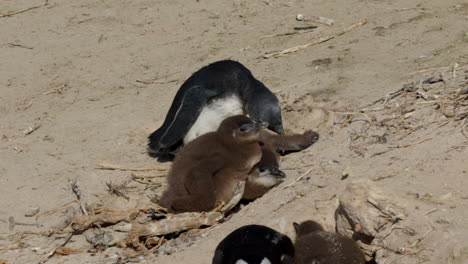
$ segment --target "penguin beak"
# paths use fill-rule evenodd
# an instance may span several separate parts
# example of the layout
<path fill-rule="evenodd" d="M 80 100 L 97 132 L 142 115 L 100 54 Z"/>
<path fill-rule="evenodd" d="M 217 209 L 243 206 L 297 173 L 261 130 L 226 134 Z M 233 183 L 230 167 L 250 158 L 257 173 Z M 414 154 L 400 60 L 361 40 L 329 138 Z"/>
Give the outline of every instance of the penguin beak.
<path fill-rule="evenodd" d="M 276 178 L 281 179 L 285 178 L 286 177 L 285 173 L 278 168 L 274 168 L 273 170 L 272 168 L 271 174 L 275 176 Z"/>
<path fill-rule="evenodd" d="M 264 121 L 260 121 L 255 123 L 256 127 L 258 127 L 258 130 L 265 128 L 267 128 L 269 125 L 269 123 Z"/>

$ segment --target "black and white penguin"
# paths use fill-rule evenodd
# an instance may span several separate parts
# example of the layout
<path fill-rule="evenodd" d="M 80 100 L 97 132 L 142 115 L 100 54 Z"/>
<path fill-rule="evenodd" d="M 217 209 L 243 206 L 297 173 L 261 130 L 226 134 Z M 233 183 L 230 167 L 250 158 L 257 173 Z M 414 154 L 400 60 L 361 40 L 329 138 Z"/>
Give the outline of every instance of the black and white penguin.
<path fill-rule="evenodd" d="M 297 223 L 292 223 L 296 232 L 295 249 L 295 264 L 365 264 L 365 258 L 363 253 L 355 241 L 350 238 L 334 233 L 324 231 L 321 225 L 314 221 L 306 221 L 299 224 Z"/>
<path fill-rule="evenodd" d="M 224 238 L 217 247 L 211 264 L 292 264 L 294 256 L 294 247 L 290 238 L 283 234 L 265 226 L 259 225 L 248 225 L 237 229 Z"/>
<path fill-rule="evenodd" d="M 184 82 L 176 94 L 171 106 L 161 127 L 152 133 L 149 137 L 148 150 L 151 156 L 159 157 L 161 162 L 173 158 L 172 155 L 184 144 L 203 134 L 216 130 L 223 119 L 230 116 L 247 114 L 254 120 L 268 123 L 268 128 L 279 134 L 283 134 L 283 127 L 279 100 L 263 83 L 256 79 L 248 69 L 240 63 L 232 60 L 223 60 L 207 65 L 196 72 Z"/>

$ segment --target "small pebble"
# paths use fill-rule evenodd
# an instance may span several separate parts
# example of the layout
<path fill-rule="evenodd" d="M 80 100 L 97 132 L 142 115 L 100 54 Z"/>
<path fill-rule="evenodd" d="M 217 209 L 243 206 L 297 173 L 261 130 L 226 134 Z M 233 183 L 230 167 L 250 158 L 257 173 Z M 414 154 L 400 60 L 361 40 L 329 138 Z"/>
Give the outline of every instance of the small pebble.
<path fill-rule="evenodd" d="M 24 216 L 27 217 L 32 217 L 39 213 L 40 209 L 39 207 L 33 207 L 29 208 L 25 213 Z"/>
<path fill-rule="evenodd" d="M 302 14 L 297 14 L 296 19 L 298 21 L 302 21 L 304 19 L 304 15 Z"/>

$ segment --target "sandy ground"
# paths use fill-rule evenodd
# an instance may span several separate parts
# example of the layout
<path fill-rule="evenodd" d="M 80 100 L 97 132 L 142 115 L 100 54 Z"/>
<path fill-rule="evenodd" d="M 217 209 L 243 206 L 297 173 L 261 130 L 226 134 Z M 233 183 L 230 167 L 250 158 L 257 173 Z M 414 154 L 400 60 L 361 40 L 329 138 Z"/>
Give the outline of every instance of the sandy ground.
<path fill-rule="evenodd" d="M 451 94 L 467 85 L 468 43 L 468 5 L 461 0 L 407 1 L 282 1 L 276 0 L 254 1 L 241 0 L 229 1 L 202 0 L 192 1 L 104 0 L 50 1 L 43 7 L 44 0 L 2 0 L 0 5 L 0 258 L 9 263 L 38 263 L 52 249 L 63 241 L 63 236 L 8 236 L 23 231 L 45 231 L 57 225 L 65 212 L 60 206 L 76 199 L 69 184 L 76 179 L 86 203 L 127 207 L 136 206 L 139 197 L 161 192 L 162 188 L 146 188 L 137 182 L 130 182 L 131 201 L 107 193 L 106 182 L 121 183 L 129 179 L 131 172 L 98 170 L 95 163 L 103 162 L 136 168 L 163 166 L 146 154 L 146 137 L 161 123 L 180 84 L 197 69 L 213 61 L 229 58 L 240 61 L 282 99 L 286 131 L 293 133 L 315 128 L 321 135 L 320 141 L 306 151 L 287 155 L 281 164 L 288 176 L 285 182 L 256 201 L 247 205 L 225 222 L 207 230 L 190 245 L 177 250 L 168 255 L 142 257 L 140 263 L 209 263 L 217 243 L 236 227 L 252 223 L 268 225 L 294 237 L 291 222 L 317 218 L 333 229 L 333 214 L 339 195 L 349 182 L 368 179 L 376 186 L 397 196 L 409 220 L 402 224 L 414 229 L 413 237 L 396 240 L 405 251 L 398 256 L 390 255 L 378 263 L 468 263 L 467 146 L 466 117 L 456 118 L 444 112 L 440 104 L 428 102 L 441 99 L 407 93 L 388 101 L 382 108 L 359 112 L 363 107 L 406 84 L 431 77 L 442 77 L 445 81 L 423 86 L 427 93 Z M 123 250 L 114 247 L 101 252 L 52 257 L 48 263 L 116 263 Z M 310 42 L 334 34 L 364 18 L 367 23 L 333 39 L 283 57 L 266 59 L 262 55 Z M 297 13 L 335 19 L 333 26 L 295 21 Z M 82 236 L 74 236 L 66 247 L 87 250 L 91 247 Z M 317 26 L 313 31 L 300 34 L 261 38 L 267 35 L 294 32 L 294 27 Z M 39 206 L 40 214 L 59 207 L 57 212 L 38 217 L 25 217 L 25 213 Z M 18 225 L 9 230 L 9 217 L 23 223 L 35 223 L 39 226 Z M 25 243 L 18 249 L 4 249 L 5 245 L 18 241 Z M 40 7 L 9 16 L 4 15 L 35 6 Z M 307 171 L 307 175 L 295 182 L 296 178 Z M 369 108 L 382 106 L 381 101 Z"/>

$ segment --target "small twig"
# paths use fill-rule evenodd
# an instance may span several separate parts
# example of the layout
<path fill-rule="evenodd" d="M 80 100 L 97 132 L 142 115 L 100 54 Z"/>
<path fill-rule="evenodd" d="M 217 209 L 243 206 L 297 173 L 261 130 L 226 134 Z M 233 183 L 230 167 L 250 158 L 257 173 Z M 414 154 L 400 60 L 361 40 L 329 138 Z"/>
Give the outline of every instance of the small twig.
<path fill-rule="evenodd" d="M 44 93 L 43 94 L 43 95 L 56 94 L 63 94 L 66 89 L 68 89 L 68 85 L 66 84 L 61 85 L 60 87 L 52 89 Z"/>
<path fill-rule="evenodd" d="M 30 10 L 31 10 L 43 7 L 47 5 L 48 5 L 48 0 L 45 0 L 44 4 L 36 6 L 31 7 L 17 11 L 15 11 L 5 14 L 0 15 L 0 18 L 5 17 L 10 17 L 14 15 L 26 12 Z"/>
<path fill-rule="evenodd" d="M 411 146 L 420 144 L 427 141 L 432 140 L 432 138 L 425 138 L 427 139 L 423 139 L 414 143 L 402 145 L 392 146 L 389 147 L 391 148 L 404 148 L 411 147 Z"/>
<path fill-rule="evenodd" d="M 80 206 L 80 208 L 83 214 L 84 215 L 88 216 L 88 213 L 83 204 L 81 200 L 81 192 L 78 185 L 76 180 L 74 181 L 73 181 L 71 185 L 73 193 L 76 195 L 78 202 Z"/>
<path fill-rule="evenodd" d="M 434 208 L 430 210 L 425 213 L 424 214 L 424 215 L 428 215 L 432 213 L 437 211 L 438 209 L 439 208 Z"/>
<path fill-rule="evenodd" d="M 370 158 L 376 156 L 378 156 L 384 154 L 393 150 L 394 149 L 389 148 L 391 149 L 388 149 L 383 151 L 377 152 L 369 156 Z"/>
<path fill-rule="evenodd" d="M 160 80 L 176 74 L 180 72 L 173 72 L 175 73 L 171 73 L 158 77 L 156 77 L 152 79 L 147 80 L 143 80 L 139 79 L 135 80 L 136 82 L 145 84 L 160 83 L 159 79 Z M 176 79 L 175 81 L 177 81 Z M 171 82 L 170 80 L 169 82 Z"/>
<path fill-rule="evenodd" d="M 284 189 L 288 188 L 295 184 L 295 183 L 299 181 L 311 172 L 314 168 L 313 166 L 312 168 L 311 168 L 304 173 L 298 177 L 292 182 L 283 188 Z"/>
<path fill-rule="evenodd" d="M 334 35 L 331 35 L 323 37 L 315 41 L 302 45 L 297 46 L 283 50 L 282 51 L 266 53 L 263 57 L 263 58 L 267 59 L 273 57 L 280 57 L 288 55 L 297 51 L 305 49 L 311 46 L 319 44 L 328 41 L 344 34 L 352 30 L 357 27 L 361 26 L 367 23 L 367 19 L 363 19 L 363 20 L 351 25 L 338 33 Z"/>
<path fill-rule="evenodd" d="M 455 63 L 452 68 L 452 78 L 455 79 L 456 77 L 456 72 L 459 65 L 459 64 L 455 62 Z"/>
<path fill-rule="evenodd" d="M 360 110 L 363 111 L 373 111 L 373 110 L 366 108 L 374 105 L 381 101 L 383 101 L 383 102 L 382 106 L 377 110 L 381 110 L 380 108 L 384 106 L 388 101 L 402 94 L 403 93 L 405 88 L 402 88 L 396 91 L 392 92 L 391 92 L 380 98 L 367 105 L 367 107 L 362 109 Z"/>
<path fill-rule="evenodd" d="M 96 165 L 96 169 L 111 170 L 130 171 L 155 171 L 153 170 L 160 171 L 165 171 L 168 169 L 166 168 L 132 168 L 124 167 L 117 165 L 108 164 L 104 163 L 97 163 Z"/>
<path fill-rule="evenodd" d="M 274 37 L 284 36 L 288 36 L 298 34 L 303 34 L 312 32 L 315 30 L 311 29 L 313 30 L 300 31 L 296 31 L 283 33 L 267 35 L 260 37 L 260 40 L 267 38 Z"/>
<path fill-rule="evenodd" d="M 65 241 L 59 245 L 57 246 L 47 254 L 47 258 L 39 263 L 40 264 L 46 263 L 51 257 L 53 257 L 58 249 L 64 247 L 71 239 L 73 235 L 73 233 L 69 233 L 65 239 Z"/>
<path fill-rule="evenodd" d="M 7 43 L 7 46 L 10 47 L 17 47 L 27 49 L 35 49 L 32 47 L 26 46 L 21 44 L 13 43 Z"/>
<path fill-rule="evenodd" d="M 29 127 L 24 130 L 23 131 L 24 136 L 26 136 L 32 133 L 41 127 L 41 124 L 39 123 L 38 123 L 34 124 L 35 125 Z"/>
<path fill-rule="evenodd" d="M 131 176 L 132 178 L 137 179 L 143 179 L 154 178 L 165 177 L 168 175 L 166 174 L 154 174 L 148 175 L 138 174 L 132 173 Z"/>
<path fill-rule="evenodd" d="M 46 212 L 41 213 L 36 215 L 35 218 L 38 219 L 40 217 L 48 215 L 55 213 L 59 210 L 63 208 L 68 205 L 77 202 L 75 203 L 80 203 L 76 200 L 74 200 L 69 202 L 68 202 L 64 204 L 54 208 Z"/>
<path fill-rule="evenodd" d="M 423 69 L 416 71 L 404 74 L 403 76 L 413 75 L 416 74 L 423 73 L 431 71 L 447 69 L 450 69 L 450 66 L 447 66 L 443 67 L 431 68 Z"/>
<path fill-rule="evenodd" d="M 130 181 L 126 181 L 122 183 L 117 185 L 113 185 L 112 182 L 106 182 L 106 186 L 108 187 L 108 191 L 110 194 L 114 194 L 118 196 L 120 196 L 124 198 L 128 201 L 131 199 L 125 194 L 124 194 L 122 190 L 126 189 L 129 182 Z"/>
<path fill-rule="evenodd" d="M 377 181 L 385 179 L 390 178 L 397 176 L 401 173 L 407 169 L 408 168 L 405 168 L 401 170 L 393 173 L 391 174 L 386 175 L 382 176 L 380 176 L 370 179 L 373 181 Z"/>
<path fill-rule="evenodd" d="M 435 228 L 431 225 L 430 231 L 429 229 L 424 235 L 417 239 L 412 243 L 409 246 L 410 248 L 415 246 L 429 235 L 431 232 L 435 230 Z"/>

